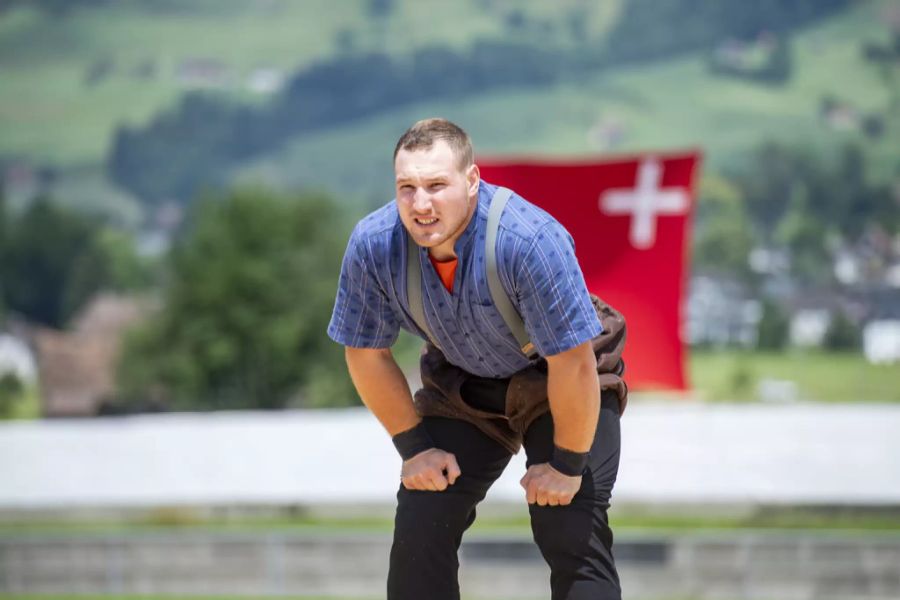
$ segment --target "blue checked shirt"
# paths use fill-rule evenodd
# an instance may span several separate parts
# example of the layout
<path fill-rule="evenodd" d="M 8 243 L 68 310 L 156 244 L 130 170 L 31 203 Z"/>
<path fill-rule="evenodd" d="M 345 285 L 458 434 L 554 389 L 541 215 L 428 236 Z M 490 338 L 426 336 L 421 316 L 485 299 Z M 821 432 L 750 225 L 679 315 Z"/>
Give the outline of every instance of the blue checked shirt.
<path fill-rule="evenodd" d="M 574 250 L 574 242 L 566 230 L 549 214 L 513 193 L 501 218 L 497 241 L 498 272 L 503 287 L 524 320 L 527 333 L 541 356 L 551 356 L 572 348 L 599 334 L 603 330 L 594 310 Z M 484 241 L 490 200 L 497 187 L 481 182 L 476 213 L 454 246 L 458 259 L 452 294 L 444 287 L 424 248 L 418 248 L 417 259 L 422 270 L 423 300 L 426 321 L 448 361 L 474 375 L 495 378 L 507 378 L 530 364 L 492 302 L 486 276 Z M 396 341 L 400 327 L 428 340 L 410 316 L 406 285 L 406 232 L 399 217 L 395 200 L 362 219 L 353 230 L 342 264 L 338 292 L 327 334 L 335 341 L 346 346 L 362 348 L 387 348 Z"/>

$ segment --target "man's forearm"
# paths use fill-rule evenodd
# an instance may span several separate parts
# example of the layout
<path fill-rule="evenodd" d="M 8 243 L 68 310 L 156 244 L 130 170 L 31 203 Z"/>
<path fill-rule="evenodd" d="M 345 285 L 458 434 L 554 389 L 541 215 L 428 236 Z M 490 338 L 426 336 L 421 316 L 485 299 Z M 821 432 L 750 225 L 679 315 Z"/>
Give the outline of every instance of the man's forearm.
<path fill-rule="evenodd" d="M 405 377 L 393 357 L 390 349 L 360 349 L 347 347 L 345 353 L 346 360 L 351 378 L 363 402 L 392 436 L 414 427 L 420 420 L 415 411 L 409 386 Z"/>
<path fill-rule="evenodd" d="M 599 416 L 600 398 L 600 391 L 595 358 L 589 342 L 562 353 L 548 358 L 548 397 L 554 425 L 554 443 L 561 448 L 577 452 L 588 452 L 592 444 Z"/>

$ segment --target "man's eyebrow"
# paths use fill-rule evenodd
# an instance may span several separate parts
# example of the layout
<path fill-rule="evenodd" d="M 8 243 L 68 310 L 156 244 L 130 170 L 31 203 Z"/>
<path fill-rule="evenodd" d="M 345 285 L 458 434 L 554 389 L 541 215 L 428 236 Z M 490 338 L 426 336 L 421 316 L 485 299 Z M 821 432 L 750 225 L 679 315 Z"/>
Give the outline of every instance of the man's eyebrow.
<path fill-rule="evenodd" d="M 398 184 L 408 183 L 416 179 L 420 179 L 425 182 L 429 183 L 436 182 L 443 182 L 449 179 L 449 175 L 445 173 L 438 173 L 440 174 L 429 175 L 418 177 L 400 175 L 396 177 L 395 182 Z"/>

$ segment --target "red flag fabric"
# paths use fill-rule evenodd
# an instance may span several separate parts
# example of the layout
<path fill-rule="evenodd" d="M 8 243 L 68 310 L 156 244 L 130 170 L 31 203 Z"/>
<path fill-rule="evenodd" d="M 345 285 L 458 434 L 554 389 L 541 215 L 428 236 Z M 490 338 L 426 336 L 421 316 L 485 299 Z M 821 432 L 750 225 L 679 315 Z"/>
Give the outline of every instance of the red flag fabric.
<path fill-rule="evenodd" d="M 696 150 L 673 154 L 644 154 L 631 157 L 573 162 L 509 159 L 478 160 L 482 178 L 488 182 L 509 187 L 559 220 L 574 237 L 577 255 L 589 289 L 624 314 L 627 323 L 626 378 L 631 389 L 665 389 L 686 390 L 689 384 L 685 366 L 686 354 L 681 333 L 688 268 L 689 227 L 695 203 L 694 184 L 701 156 Z"/>

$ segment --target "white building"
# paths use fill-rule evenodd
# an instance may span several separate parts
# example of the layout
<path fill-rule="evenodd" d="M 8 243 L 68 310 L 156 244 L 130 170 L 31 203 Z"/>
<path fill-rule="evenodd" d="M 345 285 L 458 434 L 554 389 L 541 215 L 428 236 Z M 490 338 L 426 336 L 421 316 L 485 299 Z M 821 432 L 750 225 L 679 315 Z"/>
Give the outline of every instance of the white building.
<path fill-rule="evenodd" d="M 36 365 L 34 357 L 28 346 L 20 339 L 10 334 L 0 333 L 0 376 L 11 373 L 24 383 L 32 383 L 36 377 Z"/>
<path fill-rule="evenodd" d="M 693 277 L 691 281 L 687 307 L 687 323 L 688 341 L 691 345 L 708 344 L 715 346 L 725 346 L 736 345 L 746 347 L 751 347 L 756 344 L 758 323 L 761 317 L 761 306 L 758 300 L 749 297 L 743 285 L 735 281 L 700 275 Z"/>
<path fill-rule="evenodd" d="M 791 319 L 790 323 L 789 338 L 792 346 L 804 348 L 811 348 L 821 346 L 832 320 L 832 314 L 826 309 L 802 309 L 797 311 Z"/>
<path fill-rule="evenodd" d="M 874 320 L 867 324 L 863 331 L 863 351 L 868 361 L 877 364 L 890 364 L 900 362 L 900 320 Z"/>

